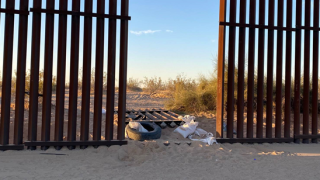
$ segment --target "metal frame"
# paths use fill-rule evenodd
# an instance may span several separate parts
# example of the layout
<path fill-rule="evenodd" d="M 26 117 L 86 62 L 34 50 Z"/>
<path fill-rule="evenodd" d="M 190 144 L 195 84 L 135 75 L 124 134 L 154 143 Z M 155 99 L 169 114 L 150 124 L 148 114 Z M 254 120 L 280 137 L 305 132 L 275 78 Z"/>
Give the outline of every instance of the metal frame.
<path fill-rule="evenodd" d="M 265 0 L 220 0 L 219 44 L 218 57 L 218 89 L 217 108 L 216 135 L 219 142 L 261 143 L 266 142 L 294 142 L 299 143 L 301 138 L 303 143 L 308 143 L 311 138 L 313 143 L 317 143 L 319 138 L 318 131 L 318 90 L 312 91 L 312 113 L 311 129 L 309 129 L 309 112 L 310 68 L 310 61 L 312 60 L 313 64 L 312 75 L 312 89 L 318 89 L 319 39 L 319 1 L 314 1 L 314 20 L 313 27 L 310 26 L 311 22 L 311 0 L 287 0 L 285 7 L 284 0 L 269 0 L 267 5 Z M 225 82 L 224 78 L 225 48 L 225 30 L 227 26 L 229 28 L 228 59 L 228 71 L 227 110 L 227 126 L 226 139 L 222 130 L 223 119 L 224 95 L 224 91 L 223 87 Z M 301 45 L 301 33 L 305 31 L 305 39 L 304 48 L 306 53 L 304 53 L 304 68 L 303 133 L 300 135 L 300 107 Z M 238 77 L 237 136 L 233 135 L 234 117 L 234 74 L 235 62 L 238 62 Z M 247 111 L 247 125 L 246 132 L 244 132 L 244 75 L 245 55 L 248 50 Z M 257 62 L 257 118 L 255 124 L 253 122 L 255 112 L 254 105 L 255 86 L 254 81 L 255 62 Z M 282 108 L 283 72 L 285 76 L 285 100 L 284 111 Z M 313 43 L 313 58 L 311 60 L 310 45 L 310 32 L 314 32 Z M 306 25 L 302 26 L 302 3 L 305 2 L 305 24 Z M 267 90 L 266 113 L 266 119 L 264 119 L 264 93 L 265 89 Z M 290 127 L 292 109 L 293 108 L 294 116 L 293 133 Z M 273 119 L 273 101 L 274 92 L 276 105 L 275 109 L 276 117 Z M 293 60 L 296 67 L 294 79 L 291 77 Z M 239 43 L 238 55 L 238 59 L 235 59 L 235 44 Z M 265 51 L 265 34 L 266 30 L 268 35 L 268 40 L 267 51 Z M 267 87 L 264 87 L 264 83 L 265 69 L 267 70 Z M 236 42 L 235 29 L 239 29 L 239 38 Z M 295 60 L 292 56 L 292 45 L 295 45 Z M 296 22 L 292 22 L 293 11 L 296 12 Z M 277 91 L 273 92 L 273 83 L 275 79 Z M 291 92 L 292 86 L 290 81 L 294 80 L 294 93 Z M 265 19 L 266 11 L 268 11 L 268 24 L 266 24 Z M 277 12 L 278 23 L 275 26 L 275 12 Z M 249 30 L 248 42 L 246 42 L 246 29 Z M 267 63 L 268 67 L 265 67 L 265 55 L 267 53 Z M 229 12 L 229 21 L 226 21 L 226 12 Z M 274 40 L 274 33 L 278 33 L 276 43 Z M 282 113 L 284 113 L 284 126 L 282 126 Z M 273 78 L 274 70 L 276 66 L 276 79 Z M 274 135 L 272 134 L 273 130 L 272 123 L 275 122 Z M 246 21 L 246 16 L 249 11 L 249 22 Z M 291 102 L 292 96 L 294 96 L 294 108 Z M 274 58 L 276 54 L 276 64 L 273 64 Z M 236 22 L 236 16 L 239 16 L 239 22 Z M 256 127 L 256 133 L 254 136 L 254 124 Z M 284 27 L 284 16 L 287 19 Z M 259 1 L 258 14 L 257 11 L 257 4 Z M 256 17 L 259 17 L 257 25 L 256 23 Z M 229 9 L 225 6 L 229 2 Z M 240 7 L 236 8 L 239 1 Z M 276 52 L 274 52 L 274 47 L 277 47 Z M 249 9 L 246 7 L 249 1 Z M 277 2 L 277 10 L 274 8 Z M 285 43 L 283 39 L 285 31 Z M 292 32 L 296 32 L 294 38 Z M 246 52 L 246 44 L 248 44 L 248 48 Z M 286 14 L 283 13 L 286 7 Z M 291 41 L 293 37 L 296 41 Z M 285 67 L 282 66 L 284 60 Z M 258 33 L 256 38 L 256 29 Z M 296 7 L 295 11 L 292 7 Z M 296 23 L 296 27 L 292 26 Z M 258 59 L 256 59 L 256 51 Z"/>
<path fill-rule="evenodd" d="M 72 0 L 72 11 L 67 10 L 68 0 L 59 0 L 59 10 L 54 9 L 55 0 L 47 0 L 45 10 L 41 5 L 43 0 L 33 0 L 33 7 L 29 10 L 29 0 L 20 0 L 20 10 L 14 10 L 15 0 L 6 0 L 6 8 L 0 8 L 0 13 L 5 13 L 5 27 L 3 81 L 1 106 L 0 143 L 0 150 L 24 150 L 24 145 L 33 151 L 39 145 L 44 151 L 53 145 L 57 150 L 66 145 L 71 149 L 78 145 L 82 149 L 88 146 L 111 145 L 124 145 L 128 143 L 124 139 L 126 100 L 127 61 L 128 51 L 128 21 L 132 19 L 129 15 L 129 0 L 121 0 L 121 15 L 117 15 L 117 0 L 109 0 L 109 14 L 105 14 L 105 0 L 98 0 L 97 13 L 92 13 L 92 0 L 85 0 L 85 12 L 80 12 L 80 0 Z M 18 51 L 16 105 L 14 125 L 14 141 L 11 145 L 9 141 L 11 86 L 14 15 L 19 14 L 19 27 Z M 25 82 L 28 18 L 29 12 L 33 14 L 31 43 L 31 74 L 28 134 L 27 140 L 24 144 L 23 137 Z M 54 35 L 53 30 L 54 14 L 59 14 L 58 51 L 58 69 L 55 125 L 54 130 L 54 139 L 50 139 L 51 116 L 53 50 L 53 43 Z M 108 67 L 107 109 L 106 140 L 101 142 L 102 90 L 104 48 L 104 19 L 109 18 Z M 96 66 L 94 118 L 93 141 L 89 141 L 89 118 L 90 96 L 91 55 L 92 37 L 92 18 L 97 17 Z M 40 34 L 44 32 L 41 28 L 41 13 L 46 13 L 45 49 L 44 62 L 44 85 L 41 136 L 41 140 L 37 139 L 38 107 L 38 94 L 40 53 Z M 65 79 L 66 73 L 66 46 L 67 18 L 68 14 L 72 16 L 71 48 L 70 53 L 71 57 L 69 107 L 67 141 L 63 141 L 64 120 Z M 79 40 L 80 16 L 84 16 L 84 50 L 83 55 L 84 59 L 82 101 L 80 141 L 76 141 L 78 85 L 79 63 Z M 119 119 L 118 138 L 114 141 L 113 134 L 114 96 L 116 50 L 117 20 L 121 21 L 120 34 L 120 48 Z"/>

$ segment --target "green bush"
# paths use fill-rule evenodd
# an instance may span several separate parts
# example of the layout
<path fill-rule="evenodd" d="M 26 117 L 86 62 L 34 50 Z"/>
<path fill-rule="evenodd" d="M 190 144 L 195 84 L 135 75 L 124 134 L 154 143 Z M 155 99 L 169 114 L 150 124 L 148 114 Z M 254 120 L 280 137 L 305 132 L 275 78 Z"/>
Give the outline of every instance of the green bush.
<path fill-rule="evenodd" d="M 171 94 L 171 98 L 167 101 L 165 105 L 168 109 L 189 112 L 214 111 L 216 107 L 216 90 L 217 82 L 215 76 L 211 76 L 209 79 L 201 75 L 198 80 L 188 79 L 181 75 L 180 75 L 174 80 L 170 80 L 167 84 L 168 89 L 169 89 Z"/>

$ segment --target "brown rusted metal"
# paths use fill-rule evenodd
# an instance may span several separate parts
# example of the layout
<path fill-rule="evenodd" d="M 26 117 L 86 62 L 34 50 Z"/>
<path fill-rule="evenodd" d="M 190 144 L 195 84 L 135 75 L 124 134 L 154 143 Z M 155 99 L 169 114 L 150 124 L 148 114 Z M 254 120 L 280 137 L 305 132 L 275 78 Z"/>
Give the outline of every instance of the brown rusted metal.
<path fill-rule="evenodd" d="M 68 141 L 75 141 L 76 139 L 77 116 L 77 110 L 78 88 L 78 83 L 79 61 L 79 35 L 80 21 L 80 17 L 78 16 L 72 16 L 72 23 L 71 30 L 72 32 L 71 37 L 70 68 L 70 80 L 69 99 L 69 103 L 68 124 Z M 80 0 L 73 0 L 72 3 L 72 10 L 78 12 L 76 11 L 80 11 Z M 69 149 L 73 149 L 75 147 L 70 146 Z"/>
<path fill-rule="evenodd" d="M 131 17 L 129 16 L 123 16 L 115 15 L 100 13 L 84 12 L 72 11 L 62 10 L 64 11 L 58 10 L 53 10 L 37 8 L 30 8 L 30 12 L 35 12 L 51 14 L 61 14 L 65 15 L 82 16 L 92 17 L 103 18 L 115 19 L 124 20 L 131 20 Z M 99 2 L 101 0 L 97 1 Z"/>
<path fill-rule="evenodd" d="M 277 34 L 277 48 L 276 77 L 276 111 L 275 130 L 275 137 L 277 138 L 281 138 L 281 133 L 282 115 L 282 73 L 283 53 L 283 49 L 282 51 L 283 45 L 283 31 L 278 29 Z M 283 18 L 284 4 L 283 0 L 278 0 L 278 25 L 279 27 L 283 27 Z"/>
<path fill-rule="evenodd" d="M 255 52 L 255 29 L 251 27 L 250 29 L 249 27 L 249 48 L 248 53 L 249 51 L 248 62 L 248 82 L 247 99 L 248 103 L 247 112 L 247 138 L 253 138 L 253 117 L 254 109 L 253 105 L 254 95 L 254 72 Z M 250 1 L 249 24 L 255 24 L 256 16 L 256 1 Z"/>
<path fill-rule="evenodd" d="M 223 22 L 218 23 L 221 25 L 230 26 L 244 27 L 249 28 L 253 28 L 260 29 L 262 28 L 268 30 L 275 30 L 292 31 L 296 31 L 298 29 L 303 29 L 318 30 L 318 28 L 310 27 L 306 27 L 302 26 L 294 28 L 292 27 L 282 27 L 271 25 L 255 24 L 248 23 L 250 24 L 244 23 L 239 23 Z"/>
<path fill-rule="evenodd" d="M 268 30 L 268 36 L 267 65 L 267 97 L 266 116 L 266 138 L 272 138 L 272 134 L 273 110 L 273 74 L 274 48 L 274 30 Z M 268 25 L 273 26 L 274 26 L 274 21 L 275 15 L 274 17 L 275 9 L 275 0 L 269 0 L 269 10 L 268 15 L 269 13 L 268 21 Z"/>
<path fill-rule="evenodd" d="M 24 93 L 25 85 L 26 63 L 27 40 L 28 20 L 28 15 L 23 15 L 21 14 L 19 18 L 19 25 L 18 46 L 18 53 L 19 51 L 17 58 L 17 69 L 16 100 L 15 118 L 14 125 L 14 144 L 21 144 L 23 143 L 23 139 L 24 117 L 24 105 L 25 97 Z M 20 10 L 24 11 L 28 11 L 29 6 L 28 1 L 29 0 L 20 0 Z"/>
<path fill-rule="evenodd" d="M 51 114 L 51 110 L 52 88 L 52 76 L 53 54 L 53 47 L 54 15 L 52 14 L 47 14 L 46 17 L 45 43 L 44 66 L 44 75 L 43 100 L 42 105 L 43 103 L 42 112 L 42 124 L 41 137 L 41 141 L 50 141 L 50 134 Z M 46 4 L 46 8 L 49 9 L 54 9 L 55 1 L 56 0 L 47 0 Z M 46 149 L 46 147 L 42 147 L 42 149 Z"/>
<path fill-rule="evenodd" d="M 109 19 L 108 42 L 108 67 L 107 88 L 107 105 L 106 124 L 106 128 L 105 132 L 106 140 L 112 140 L 113 138 L 113 134 L 114 112 L 114 107 L 115 85 L 115 74 L 116 52 L 116 20 L 114 19 Z M 117 13 L 117 0 L 110 0 L 109 3 L 109 14 L 112 15 L 116 15 Z"/>
<path fill-rule="evenodd" d="M 83 52 L 83 68 L 82 89 L 82 93 L 81 120 L 81 127 L 80 140 L 83 141 L 87 141 L 89 136 L 89 129 L 90 107 L 90 89 L 91 63 L 91 59 L 92 37 L 92 17 L 84 17 L 84 36 L 83 47 L 84 51 Z M 85 12 L 87 12 L 91 13 L 92 11 L 92 0 L 86 0 L 85 3 Z M 82 146 L 79 148 L 86 148 L 86 146 Z"/>
<path fill-rule="evenodd" d="M 320 30 L 319 23 L 319 1 L 314 4 L 314 26 L 310 26 L 311 14 L 311 1 L 306 1 L 305 13 L 307 12 L 305 18 L 306 23 L 302 27 L 302 0 L 293 1 L 289 0 L 286 1 L 282 0 L 277 1 L 273 0 L 269 0 L 269 8 L 265 7 L 266 0 L 259 0 L 259 24 L 256 24 L 256 7 L 257 0 L 250 1 L 249 16 L 249 24 L 245 21 L 241 21 L 241 17 L 247 14 L 246 10 L 240 14 L 240 22 L 234 22 L 232 14 L 235 12 L 234 5 L 238 1 L 230 1 L 230 5 L 228 10 L 230 13 L 230 22 L 220 21 L 219 25 L 224 27 L 228 26 L 230 29 L 229 46 L 229 64 L 231 63 L 228 76 L 229 76 L 228 88 L 231 89 L 228 93 L 228 102 L 227 109 L 229 114 L 228 119 L 232 117 L 233 105 L 231 97 L 233 96 L 232 73 L 233 60 L 232 47 L 234 42 L 232 34 L 235 27 L 239 27 L 239 43 L 238 76 L 238 130 L 241 133 L 237 136 L 242 137 L 241 126 L 243 113 L 242 108 L 242 68 L 243 60 L 241 38 L 246 36 L 240 34 L 243 28 L 249 28 L 248 73 L 248 87 L 247 91 L 248 95 L 247 110 L 247 138 L 253 138 L 253 117 L 256 103 L 257 103 L 257 133 L 256 138 L 263 138 L 263 131 L 266 131 L 266 138 L 272 138 L 273 128 L 273 95 L 276 95 L 276 103 L 275 138 L 282 138 L 282 133 L 286 139 L 300 134 L 300 79 L 301 73 L 300 69 L 301 65 L 301 31 L 305 30 L 305 53 L 304 57 L 305 61 L 304 84 L 304 99 L 303 103 L 304 113 L 304 137 L 309 136 L 309 98 L 310 48 L 310 32 L 313 31 L 315 35 L 313 50 L 313 89 L 318 90 L 318 82 L 319 36 L 318 31 Z M 318 103 L 318 92 L 313 90 L 312 95 L 313 99 L 312 122 L 312 134 L 316 137 L 318 133 L 317 125 Z M 264 39 L 266 30 L 268 30 L 267 79 L 267 101 L 264 100 L 264 60 L 265 54 Z M 293 41 L 295 44 L 295 63 L 294 96 L 294 103 L 291 102 L 292 66 L 292 50 Z M 277 30 L 276 79 L 276 91 L 273 92 L 274 81 L 273 77 L 274 61 L 274 31 Z M 255 91 L 254 87 L 255 51 L 258 51 L 258 81 L 256 102 L 254 97 Z M 291 116 L 291 108 L 294 108 L 294 131 L 292 132 L 290 128 Z M 265 103 L 267 106 L 267 116 L 265 130 L 263 124 L 263 112 Z M 293 7 L 296 6 L 296 27 L 293 27 Z M 283 62 L 284 54 L 286 63 L 285 70 L 285 83 L 283 80 Z M 258 48 L 256 49 L 255 29 L 259 31 L 258 40 Z M 275 26 L 275 2 L 277 2 L 277 19 L 278 24 Z M 268 8 L 268 24 L 265 24 L 265 12 Z M 244 1 L 240 1 L 240 10 L 246 6 Z M 282 115 L 284 112 L 284 131 L 282 132 Z M 286 30 L 286 43 L 283 42 L 283 34 Z M 295 41 L 292 40 L 292 32 L 296 32 Z M 286 12 L 286 25 L 284 28 L 284 12 Z M 282 96 L 283 84 L 285 87 L 285 97 Z M 228 135 L 231 136 L 232 127 L 228 127 L 229 131 Z M 222 41 L 219 45 L 220 50 L 224 44 Z M 218 116 L 218 122 L 222 123 L 222 116 L 220 121 Z M 299 142 L 300 137 L 294 141 Z M 284 45 L 286 48 L 285 52 L 283 52 Z M 316 142 L 316 138 L 313 138 L 313 142 Z M 220 103 L 218 100 L 218 109 Z M 283 111 L 283 102 L 285 102 Z M 308 142 L 306 138 L 304 142 Z M 217 130 L 220 131 L 220 126 Z M 224 97 L 220 95 L 221 99 Z"/>
<path fill-rule="evenodd" d="M 234 124 L 233 126 L 234 120 L 234 82 L 235 62 L 235 41 L 236 29 L 234 26 L 230 26 L 229 29 L 229 38 L 228 67 L 228 86 L 227 107 L 227 138 L 233 138 L 233 130 Z M 236 5 L 236 1 L 231 1 L 230 4 L 230 22 L 235 22 L 236 20 L 236 13 L 237 9 Z"/>
<path fill-rule="evenodd" d="M 244 68 L 245 62 L 245 47 L 246 33 L 245 28 L 241 27 L 239 29 L 239 49 L 238 70 L 238 99 L 237 110 L 237 138 L 243 138 L 243 129 L 244 115 L 243 117 L 244 111 L 244 74 L 245 66 Z M 240 23 L 245 23 L 246 19 L 246 10 L 247 0 L 241 0 L 240 3 Z"/>
<path fill-rule="evenodd" d="M 290 131 L 291 111 L 291 74 L 292 48 L 292 32 L 287 30 L 286 35 L 286 58 L 285 63 L 286 61 L 285 81 L 285 109 L 284 118 L 285 122 L 284 127 L 284 137 L 286 138 L 290 138 Z M 292 27 L 292 9 L 293 7 L 292 0 L 287 0 L 287 14 L 286 19 L 287 17 L 286 24 L 287 27 Z"/>
<path fill-rule="evenodd" d="M 93 133 L 93 140 L 101 140 L 101 128 L 102 110 L 103 80 L 103 71 L 104 49 L 104 28 L 105 22 L 104 24 L 105 19 L 103 18 L 97 18 L 96 40 L 96 56 L 95 77 L 95 85 L 94 106 L 94 112 Z M 104 14 L 105 8 L 105 0 L 101 0 L 97 2 L 97 13 L 102 14 Z"/>
<path fill-rule="evenodd" d="M 54 140 L 57 141 L 62 141 L 63 139 L 64 116 L 65 106 L 64 108 L 65 92 L 65 85 L 66 63 L 66 41 L 67 37 L 66 33 L 67 29 L 67 16 L 65 15 L 59 15 L 58 46 L 58 56 L 57 61 L 58 59 L 57 80 L 56 101 L 55 122 L 55 129 Z M 60 0 L 59 5 L 59 10 L 67 10 L 68 2 L 68 0 Z"/>
<path fill-rule="evenodd" d="M 31 141 L 36 141 L 37 139 L 37 133 L 38 111 L 38 92 L 39 76 L 39 72 L 40 50 L 40 39 L 41 29 L 40 25 L 41 21 L 41 14 L 39 13 L 35 13 L 34 11 L 33 16 L 32 23 L 32 35 L 31 56 L 31 72 L 30 85 L 30 89 L 29 114 L 28 135 L 28 140 Z M 42 7 L 41 6 L 41 0 L 34 0 L 33 3 L 33 7 L 38 8 Z M 30 149 L 32 150 L 36 148 L 35 146 L 31 146 Z"/>
<path fill-rule="evenodd" d="M 305 41 L 304 46 L 305 44 L 304 53 L 304 78 L 303 85 L 304 83 L 303 94 L 303 135 L 309 135 L 309 91 L 310 75 L 309 77 L 310 69 L 310 30 L 305 30 Z M 310 26 L 311 17 L 311 12 L 310 10 L 311 6 L 311 2 L 307 0 L 306 2 L 305 0 L 305 26 Z M 305 143 L 309 143 L 309 139 L 303 139 L 302 142 Z"/>
<path fill-rule="evenodd" d="M 41 146 L 43 150 L 51 146 L 55 146 L 57 150 L 64 146 L 68 146 L 72 150 L 77 144 L 84 148 L 89 145 L 97 146 L 102 145 L 125 145 L 124 136 L 125 118 L 127 58 L 128 42 L 128 20 L 132 19 L 128 15 L 128 10 L 129 0 L 122 0 L 122 12 L 120 16 L 116 14 L 116 0 L 110 3 L 111 14 L 105 14 L 105 1 L 98 1 L 97 13 L 92 13 L 92 0 L 85 1 L 85 12 L 80 12 L 80 0 L 73 0 L 72 7 L 72 11 L 67 11 L 68 1 L 60 0 L 59 6 L 59 10 L 55 10 L 55 0 L 49 0 L 45 1 L 46 9 L 41 9 L 42 0 L 34 0 L 33 5 L 31 9 L 33 16 L 31 48 L 31 67 L 30 92 L 25 92 L 25 87 L 27 32 L 29 8 L 28 0 L 20 0 L 20 10 L 14 10 L 15 1 L 11 1 L 7 0 L 5 9 L 0 8 L 0 12 L 6 14 L 5 23 L 4 56 L 2 97 L 1 110 L 2 112 L 0 128 L 0 150 L 20 150 L 24 149 L 23 142 L 24 108 L 24 94 L 30 95 L 28 134 L 28 140 L 25 144 L 30 149 L 36 149 L 36 146 Z M 102 84 L 104 47 L 104 24 L 105 18 L 109 18 L 111 23 L 111 30 L 109 35 L 111 41 L 109 49 L 114 50 L 109 57 L 109 62 L 115 64 L 116 36 L 116 20 L 121 20 L 120 49 L 120 109 L 123 113 L 122 117 L 123 121 L 119 120 L 118 137 L 119 141 L 101 141 Z M 18 54 L 18 63 L 17 82 L 14 130 L 14 144 L 9 144 L 10 114 L 12 61 L 14 17 L 15 13 L 19 15 Z M 96 76 L 95 107 L 94 140 L 88 141 L 89 131 L 89 118 L 90 96 L 91 55 L 92 17 L 97 17 Z M 58 72 L 54 142 L 50 140 L 51 117 L 52 82 L 54 27 L 54 14 L 59 14 L 58 51 L 57 55 L 58 63 Z M 72 20 L 70 74 L 70 89 L 68 131 L 67 137 L 68 141 L 64 141 L 63 133 L 64 115 L 65 82 L 66 72 L 66 63 L 67 15 L 72 15 Z M 77 115 L 78 76 L 79 58 L 79 32 L 80 16 L 84 16 L 84 49 L 87 49 L 83 52 L 84 60 L 83 85 L 81 113 L 81 126 L 80 141 L 76 141 Z M 43 94 L 39 94 L 39 75 L 40 53 L 41 21 L 41 13 L 46 13 L 46 25 L 44 47 L 44 85 Z M 37 140 L 38 118 L 38 100 L 42 100 L 43 108 L 41 127 L 41 141 Z M 109 74 L 109 82 L 113 80 L 113 85 L 115 80 L 115 66 L 114 71 Z M 166 119 L 166 116 L 172 116 L 161 111 L 161 117 Z M 108 125 L 113 128 L 113 122 Z M 112 89 L 114 97 L 114 84 Z M 112 111 L 115 109 L 113 104 Z M 109 132 L 113 133 L 112 128 Z M 43 99 L 38 98 L 40 95 Z"/>
<path fill-rule="evenodd" d="M 125 122 L 126 101 L 126 97 L 127 71 L 128 49 L 128 21 L 126 20 L 121 20 L 120 33 L 120 67 L 119 88 L 119 105 L 118 110 L 119 108 L 118 123 L 118 133 L 117 131 L 118 136 L 117 139 L 120 140 L 124 140 Z M 128 16 L 129 12 L 129 0 L 121 0 L 121 15 L 124 16 Z"/>
<path fill-rule="evenodd" d="M 0 8 L 0 13 L 3 12 L 1 13 L 12 14 L 16 14 L 25 15 L 29 15 L 29 11 L 24 9 L 24 10 L 19 9 L 21 10 L 10 9 L 6 9 Z M 1 0 L 0 2 L 1 4 Z"/>
<path fill-rule="evenodd" d="M 221 25 L 220 24 L 219 28 L 218 57 L 218 86 L 217 97 L 216 126 L 216 137 L 219 138 L 223 138 L 223 111 L 224 107 L 223 102 L 224 98 L 224 70 L 225 50 L 225 26 Z M 226 1 L 224 0 L 220 0 L 219 20 L 220 22 L 224 22 L 225 21 L 226 13 Z"/>
<path fill-rule="evenodd" d="M 313 84 L 312 82 L 313 87 L 312 94 L 312 135 L 318 135 L 318 80 L 319 72 L 318 74 L 319 62 L 319 31 L 314 31 L 313 36 Z M 314 21 L 313 26 L 315 27 L 319 27 L 319 15 L 320 17 L 319 10 L 319 1 L 314 1 Z M 312 143 L 317 143 L 317 139 L 315 138 L 316 139 L 312 139 Z"/>
<path fill-rule="evenodd" d="M 9 140 L 10 118 L 10 113 L 11 91 L 11 86 L 12 70 L 13 52 L 13 48 L 14 18 L 14 14 L 6 14 L 5 19 L 5 33 L 4 40 L 3 67 L 3 76 L 2 83 L 1 106 L 1 112 L 0 135 L 0 144 L 3 145 L 7 145 L 9 144 Z M 6 8 L 9 9 L 14 9 L 15 1 L 13 0 L 7 0 L 6 3 Z"/>
<path fill-rule="evenodd" d="M 301 66 L 301 29 L 297 29 L 296 33 L 295 42 L 295 72 L 294 91 L 294 135 L 300 135 L 300 86 Z M 296 26 L 301 26 L 302 18 L 302 0 L 297 0 L 296 9 Z M 295 139 L 295 143 L 299 143 L 301 139 Z"/>
<path fill-rule="evenodd" d="M 259 29 L 258 40 L 258 75 L 257 94 L 257 125 L 256 138 L 262 138 L 263 136 L 263 112 L 264 86 L 264 64 L 265 44 L 265 29 Z M 265 24 L 265 0 L 260 0 L 259 3 L 259 24 Z"/>

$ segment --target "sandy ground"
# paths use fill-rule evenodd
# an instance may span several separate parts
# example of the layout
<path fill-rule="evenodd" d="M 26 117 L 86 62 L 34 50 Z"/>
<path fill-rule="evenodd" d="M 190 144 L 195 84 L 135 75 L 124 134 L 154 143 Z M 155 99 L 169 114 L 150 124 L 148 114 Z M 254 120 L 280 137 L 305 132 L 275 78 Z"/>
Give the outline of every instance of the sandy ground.
<path fill-rule="evenodd" d="M 246 144 L 215 144 L 210 146 L 200 142 L 192 142 L 173 132 L 174 128 L 167 128 L 162 131 L 161 139 L 154 141 L 150 141 L 138 142 L 129 140 L 128 145 L 124 146 L 98 147 L 97 149 L 90 147 L 84 150 L 77 149 L 71 151 L 66 148 L 58 151 L 51 148 L 46 151 L 37 150 L 33 151 L 26 150 L 22 151 L 10 151 L 0 152 L 0 179 L 96 179 L 213 179 L 319 179 L 320 175 L 319 167 L 320 165 L 320 144 L 256 144 L 252 145 Z M 128 93 L 128 105 L 134 109 L 157 108 L 162 108 L 165 99 L 159 98 L 154 98 L 136 93 Z M 201 116 L 196 117 L 200 127 L 210 132 L 215 132 L 215 120 L 214 115 Z M 163 144 L 169 142 L 169 147 Z M 53 110 L 53 119 L 54 121 L 54 107 Z M 41 117 L 41 111 L 38 116 Z"/>

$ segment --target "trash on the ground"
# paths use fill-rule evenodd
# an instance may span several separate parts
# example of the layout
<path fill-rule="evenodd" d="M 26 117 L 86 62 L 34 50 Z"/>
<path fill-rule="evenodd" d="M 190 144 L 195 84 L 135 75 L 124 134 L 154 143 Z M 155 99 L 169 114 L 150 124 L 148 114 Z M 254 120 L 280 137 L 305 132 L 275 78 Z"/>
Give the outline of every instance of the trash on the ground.
<path fill-rule="evenodd" d="M 136 122 L 129 122 L 129 126 L 130 128 L 138 130 L 140 132 L 147 132 L 149 131 L 145 129 L 140 123 Z"/>
<path fill-rule="evenodd" d="M 130 128 L 137 130 L 139 132 L 147 132 L 149 131 L 145 129 L 140 123 L 136 122 L 129 122 L 129 124 L 128 124 Z M 127 132 L 125 130 L 125 137 L 128 138 Z"/>
<path fill-rule="evenodd" d="M 174 132 L 178 132 L 179 133 L 185 138 L 187 138 L 187 137 L 191 140 L 196 141 L 200 141 L 208 144 L 211 145 L 214 143 L 217 143 L 216 139 L 213 136 L 213 134 L 202 129 L 197 127 L 200 124 L 197 122 L 195 122 L 195 118 L 196 117 L 187 115 L 183 117 L 178 117 L 181 118 L 184 122 L 184 124 L 175 129 Z M 198 136 L 203 139 L 201 139 L 195 138 L 195 136 Z M 191 146 L 191 143 L 190 144 Z"/>
<path fill-rule="evenodd" d="M 158 125 L 154 123 L 144 122 L 136 122 L 132 121 L 126 126 L 125 131 L 126 138 L 129 138 L 133 140 L 142 141 L 148 140 L 159 139 L 161 136 L 161 129 Z"/>
<path fill-rule="evenodd" d="M 199 141 L 209 144 L 207 145 L 212 145 L 213 143 L 217 143 L 216 139 L 214 138 L 212 133 L 207 133 L 207 137 L 206 137 L 202 139 L 194 139 L 192 134 L 191 136 L 190 134 L 189 139 L 195 141 Z"/>
<path fill-rule="evenodd" d="M 200 128 L 196 128 L 195 133 L 197 135 L 203 138 L 207 136 L 205 135 L 209 134 L 204 130 Z"/>
<path fill-rule="evenodd" d="M 102 114 L 106 114 L 106 109 L 102 109 Z"/>
<path fill-rule="evenodd" d="M 195 120 L 195 116 L 186 115 L 183 117 L 184 116 L 180 116 L 177 118 L 185 122 L 186 123 L 190 123 L 190 122 Z"/>
<path fill-rule="evenodd" d="M 189 135 L 194 133 L 198 125 L 198 122 L 194 122 L 192 119 L 192 121 L 188 121 L 188 123 L 186 122 L 181 126 L 180 126 L 174 130 L 174 132 L 178 132 L 179 133 L 185 138 L 187 138 Z"/>

